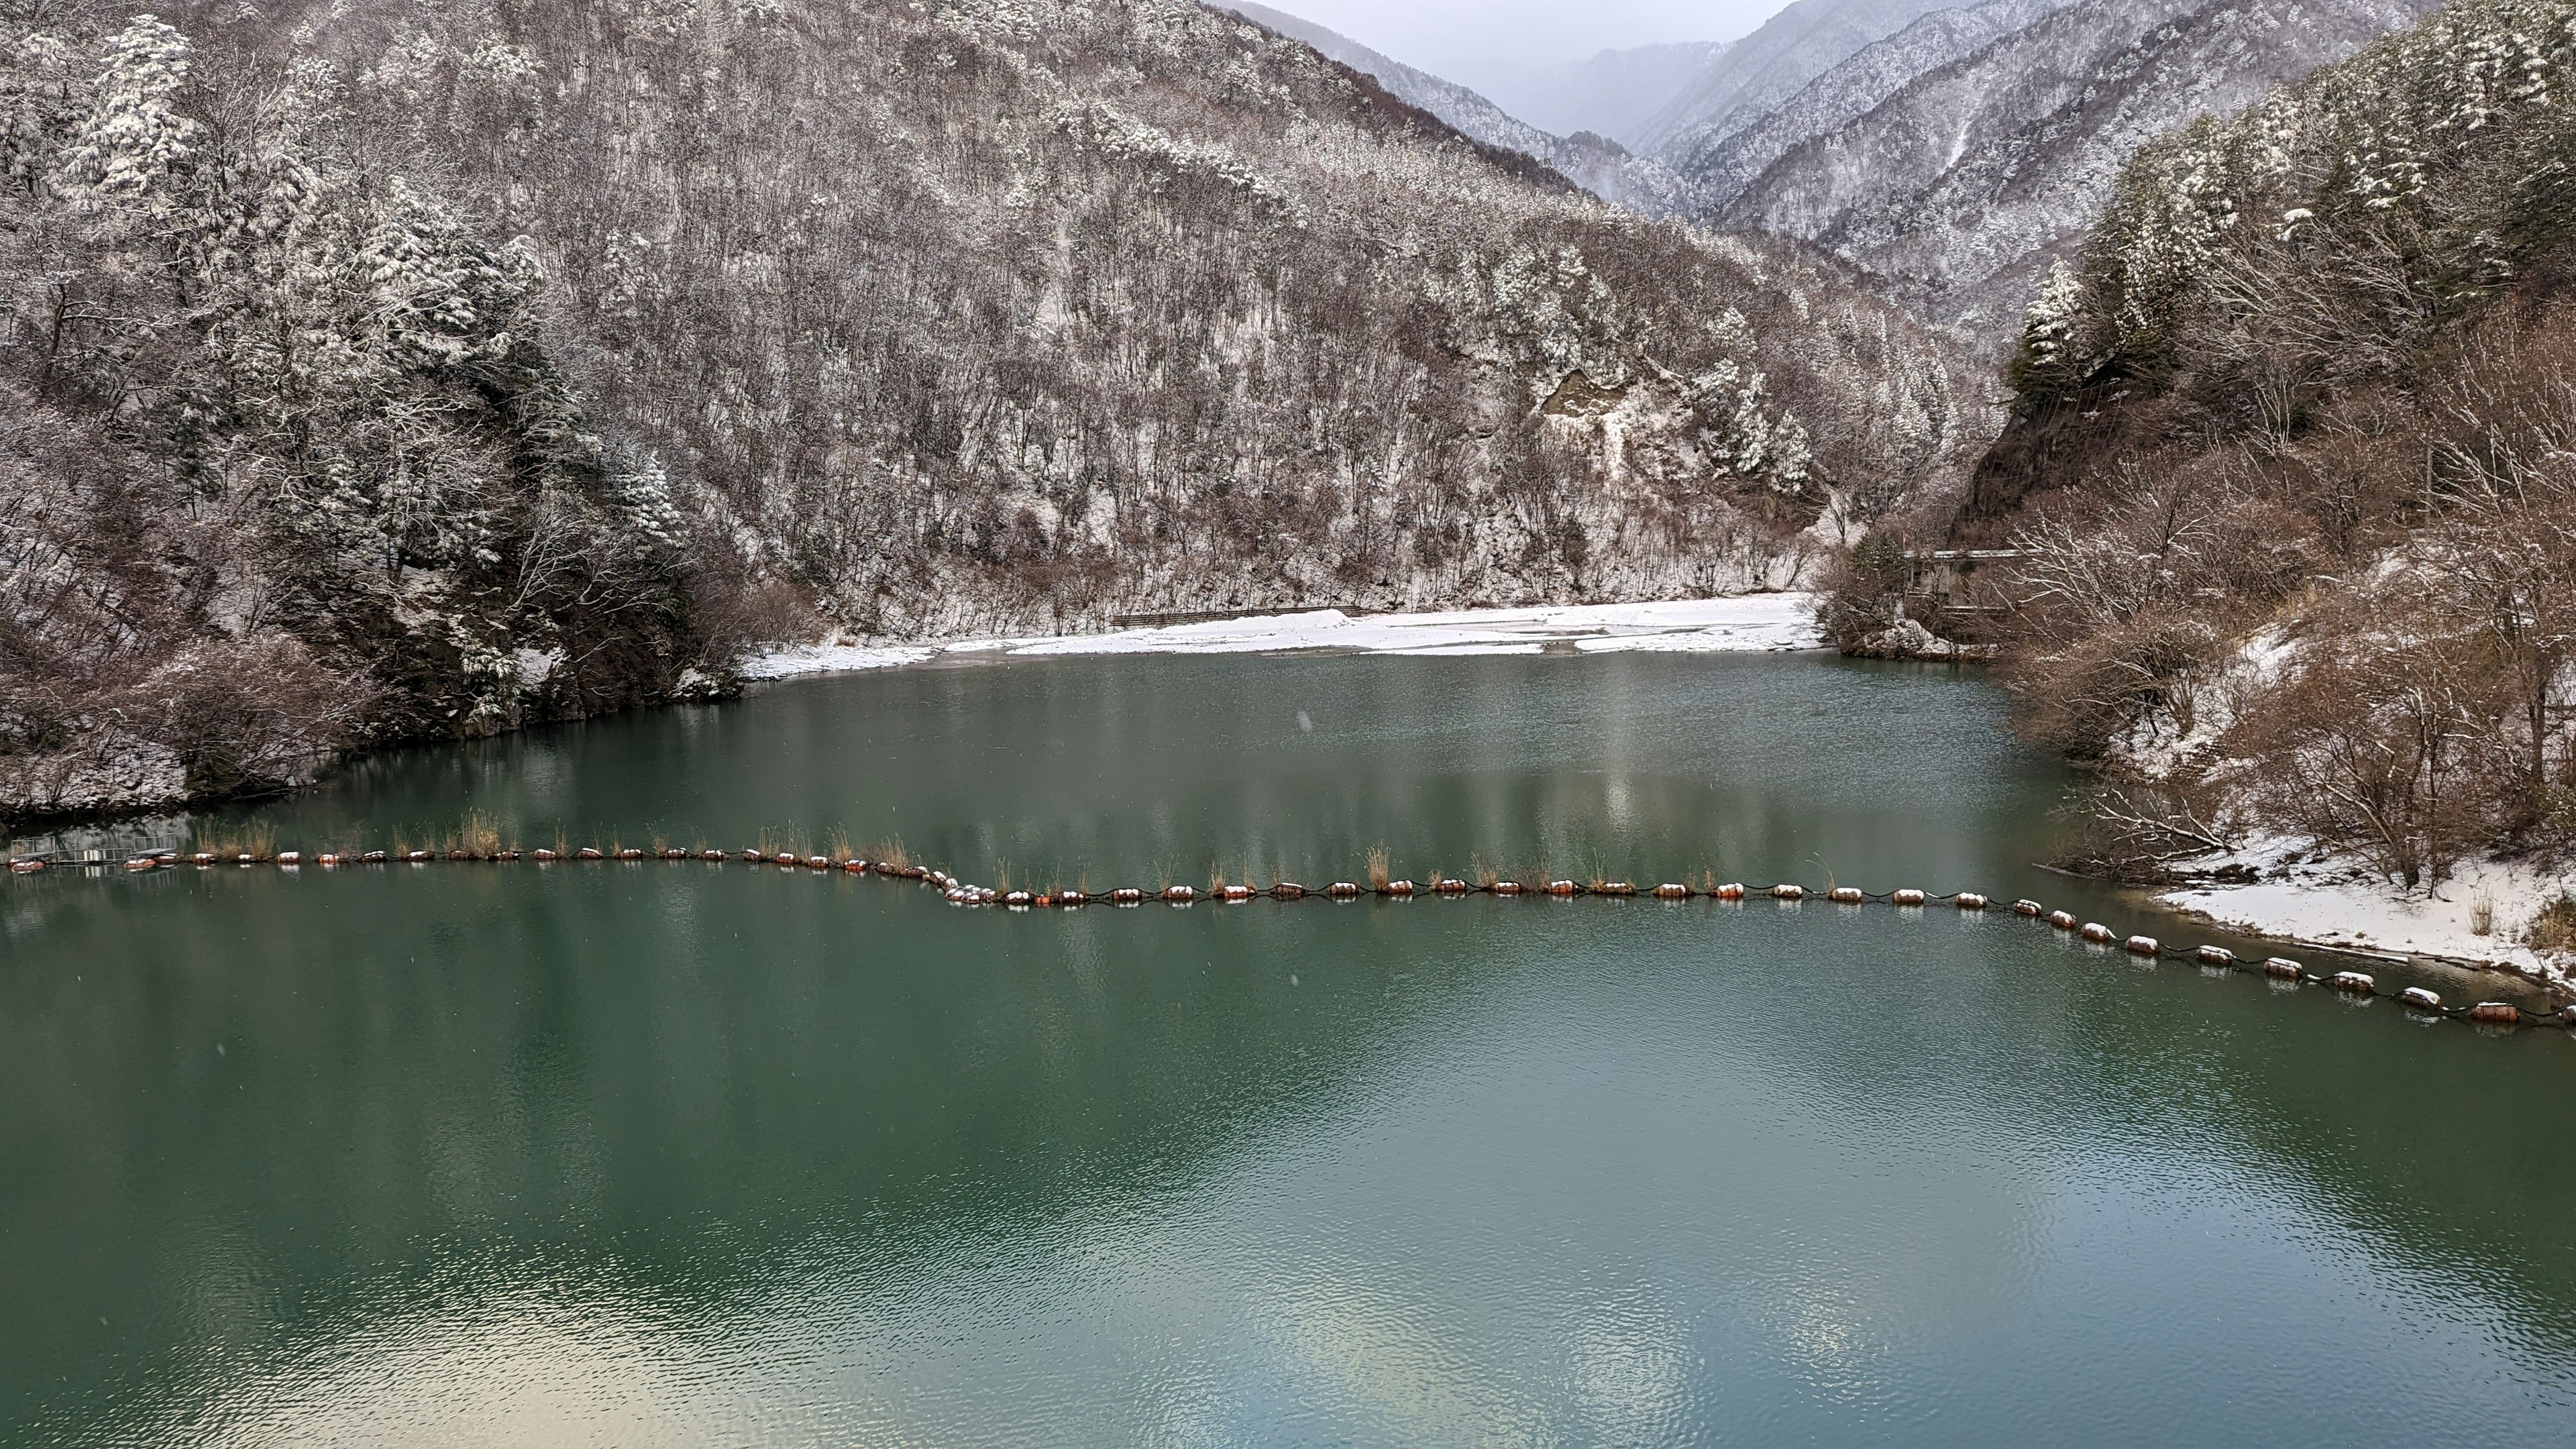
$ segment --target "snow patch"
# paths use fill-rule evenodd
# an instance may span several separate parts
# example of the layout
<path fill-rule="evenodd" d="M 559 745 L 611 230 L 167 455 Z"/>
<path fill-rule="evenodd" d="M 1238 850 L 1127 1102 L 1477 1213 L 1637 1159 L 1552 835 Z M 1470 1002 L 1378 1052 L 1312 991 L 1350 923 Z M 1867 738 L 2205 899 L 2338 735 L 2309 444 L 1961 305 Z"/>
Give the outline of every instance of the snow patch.
<path fill-rule="evenodd" d="M 817 644 L 772 650 L 745 662 L 742 675 L 751 681 L 900 667 L 951 658 L 1161 654 L 1360 653 L 1420 656 L 1536 654 L 1555 646 L 1583 652 L 1775 652 L 1824 648 L 1809 592 L 1785 592 L 1659 603 L 1556 606 L 1353 616 L 1335 609 L 1126 630 L 1093 635 L 966 639 L 934 643 Z"/>

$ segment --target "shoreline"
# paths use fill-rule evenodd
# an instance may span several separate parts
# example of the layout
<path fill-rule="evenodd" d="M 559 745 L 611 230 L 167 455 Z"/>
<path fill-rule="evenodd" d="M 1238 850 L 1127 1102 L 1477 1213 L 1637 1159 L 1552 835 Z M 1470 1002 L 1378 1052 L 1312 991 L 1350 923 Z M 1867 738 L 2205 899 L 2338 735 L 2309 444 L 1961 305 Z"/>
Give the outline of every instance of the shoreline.
<path fill-rule="evenodd" d="M 1543 606 L 1358 615 L 1325 609 L 1072 635 L 976 637 L 918 642 L 848 640 L 775 648 L 750 657 L 739 668 L 746 683 L 948 663 L 986 662 L 1006 658 L 1253 654 L 1369 654 L 1414 657 L 1447 657 L 1632 652 L 1724 653 L 1813 651 L 1829 648 L 1813 617 L 1816 594 L 1800 591 L 1648 603 Z"/>
<path fill-rule="evenodd" d="M 2401 894 L 2348 861 L 2306 859 L 2298 843 L 2274 838 L 2233 854 L 2192 861 L 2192 877 L 2180 884 L 2146 888 L 2139 894 L 2163 908 L 2246 936 L 2314 949 L 2460 971 L 2511 976 L 2563 999 L 2576 1000 L 2576 982 L 2567 965 L 2537 953 L 2521 939 L 2545 903 L 2576 886 L 2576 877 L 2512 862 L 2463 860 L 2448 880 L 2422 894 Z M 2253 879 L 2212 879 L 2212 868 L 2251 868 Z M 2482 909 L 2487 930 L 2476 929 Z"/>

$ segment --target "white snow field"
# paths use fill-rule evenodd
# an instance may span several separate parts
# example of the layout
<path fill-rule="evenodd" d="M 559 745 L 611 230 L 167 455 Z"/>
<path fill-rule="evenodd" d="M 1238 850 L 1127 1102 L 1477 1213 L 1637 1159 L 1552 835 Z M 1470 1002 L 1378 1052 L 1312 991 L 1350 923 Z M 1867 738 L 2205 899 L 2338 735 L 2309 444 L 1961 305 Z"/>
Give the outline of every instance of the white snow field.
<path fill-rule="evenodd" d="M 1426 656 L 1542 653 L 1552 647 L 1579 651 L 1770 652 L 1824 648 L 1813 618 L 1814 594 L 1779 592 L 1711 599 L 1652 603 L 1515 608 L 1353 616 L 1333 609 L 1079 635 L 971 639 L 930 643 L 829 643 L 781 648 L 755 657 L 742 666 L 745 678 L 757 680 L 987 658 L 1083 655 L 1341 652 Z"/>

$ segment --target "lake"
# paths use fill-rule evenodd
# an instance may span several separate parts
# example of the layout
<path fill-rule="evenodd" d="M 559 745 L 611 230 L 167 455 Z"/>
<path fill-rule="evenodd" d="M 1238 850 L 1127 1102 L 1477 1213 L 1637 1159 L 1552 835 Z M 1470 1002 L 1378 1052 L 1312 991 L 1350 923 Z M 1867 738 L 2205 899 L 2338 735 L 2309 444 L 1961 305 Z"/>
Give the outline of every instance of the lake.
<path fill-rule="evenodd" d="M 2101 952 L 2001 912 L 1482 897 L 1020 913 L 952 908 L 927 889 L 837 873 L 661 862 L 39 875 L 0 883 L 0 1438 L 10 1444 L 2419 1444 L 2561 1444 L 2576 1436 L 2576 1155 L 2561 1129 L 2576 1080 L 2570 1033 L 2414 1019 L 2394 1004 Z M 2069 778 L 2009 737 L 2001 694 L 1974 675 L 1821 656 L 1071 658 L 797 681 L 745 699 L 363 760 L 308 794 L 200 821 L 311 848 L 431 841 L 476 810 L 523 846 L 893 840 L 976 881 L 1090 886 L 1357 878 L 1379 844 L 1397 871 L 1798 881 L 2033 896 L 2124 929 L 2225 940 L 2042 870 Z"/>

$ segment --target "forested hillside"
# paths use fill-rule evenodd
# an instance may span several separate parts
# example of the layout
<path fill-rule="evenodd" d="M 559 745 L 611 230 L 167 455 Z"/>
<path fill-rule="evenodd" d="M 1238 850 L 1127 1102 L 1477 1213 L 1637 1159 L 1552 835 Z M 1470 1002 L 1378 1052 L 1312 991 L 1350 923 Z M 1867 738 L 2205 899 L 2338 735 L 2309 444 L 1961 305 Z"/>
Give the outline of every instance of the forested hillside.
<path fill-rule="evenodd" d="M 2147 148 L 2127 167 L 2078 267 L 2060 269 L 2031 310 L 2018 359 L 2013 423 L 1980 471 L 1954 536 L 2027 555 L 1985 602 L 2001 607 L 2009 675 L 2043 736 L 2112 765 L 2135 849 L 2166 853 L 2269 830 L 2361 856 L 2409 886 L 2438 879 L 2464 853 L 2576 844 L 2576 466 L 2576 127 L 2568 103 L 2576 8 L 2565 0 L 2476 0 L 2457 4 L 2228 120 L 2207 120 Z M 1886 596 L 1888 552 L 1872 545 L 1847 600 Z"/>
<path fill-rule="evenodd" d="M 1946 467 L 1963 441 L 1953 379 L 1915 324 L 1792 244 L 1714 238 L 1612 211 L 1520 156 L 1480 146 L 1301 45 L 1192 3 L 339 0 L 163 16 L 72 0 L 8 19 L 7 351 L 6 648 L 0 654 L 0 810 L 142 803 L 296 778 L 342 742 L 475 732 L 665 695 L 749 634 L 1091 629 L 1128 613 L 1335 603 L 1361 607 L 1701 594 L 1789 578 L 1835 525 L 1859 526 Z"/>

